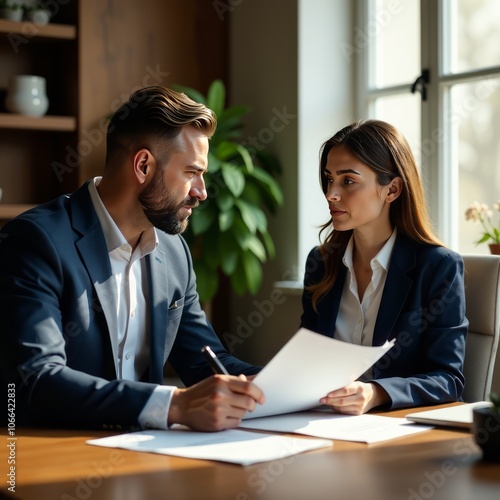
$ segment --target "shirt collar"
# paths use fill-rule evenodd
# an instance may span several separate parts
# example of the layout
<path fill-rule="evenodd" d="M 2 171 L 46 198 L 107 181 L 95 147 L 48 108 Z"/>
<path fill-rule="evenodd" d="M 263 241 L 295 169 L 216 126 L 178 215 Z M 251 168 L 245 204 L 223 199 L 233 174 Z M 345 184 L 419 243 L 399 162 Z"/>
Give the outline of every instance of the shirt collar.
<path fill-rule="evenodd" d="M 118 227 L 110 215 L 102 201 L 98 192 L 97 187 L 103 177 L 95 177 L 88 185 L 91 200 L 104 233 L 107 248 L 109 253 L 124 245 L 128 245 L 128 243 Z M 158 238 L 155 228 L 151 227 L 143 232 L 140 237 L 139 246 L 142 257 L 152 252 L 158 245 Z"/>
<path fill-rule="evenodd" d="M 390 237 L 381 249 L 377 254 L 370 262 L 372 268 L 379 266 L 383 267 L 388 272 L 392 253 L 396 239 L 397 234 L 397 230 L 395 227 Z M 348 269 L 353 270 L 353 251 L 354 245 L 353 236 L 351 236 L 343 256 L 343 263 Z"/>

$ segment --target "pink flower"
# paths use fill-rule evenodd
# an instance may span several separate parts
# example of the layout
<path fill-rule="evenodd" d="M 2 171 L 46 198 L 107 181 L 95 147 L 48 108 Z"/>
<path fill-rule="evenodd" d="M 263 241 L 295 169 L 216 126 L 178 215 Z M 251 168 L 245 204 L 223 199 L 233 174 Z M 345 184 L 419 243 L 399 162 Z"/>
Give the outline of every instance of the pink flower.
<path fill-rule="evenodd" d="M 488 205 L 486 204 L 475 201 L 467 209 L 465 213 L 465 218 L 474 222 L 480 222 L 484 230 L 481 238 L 476 243 L 476 245 L 490 240 L 494 243 L 500 243 L 500 228 L 492 223 L 493 211 L 489 209 Z M 500 199 L 497 202 L 493 203 L 492 207 L 496 212 L 500 212 Z"/>

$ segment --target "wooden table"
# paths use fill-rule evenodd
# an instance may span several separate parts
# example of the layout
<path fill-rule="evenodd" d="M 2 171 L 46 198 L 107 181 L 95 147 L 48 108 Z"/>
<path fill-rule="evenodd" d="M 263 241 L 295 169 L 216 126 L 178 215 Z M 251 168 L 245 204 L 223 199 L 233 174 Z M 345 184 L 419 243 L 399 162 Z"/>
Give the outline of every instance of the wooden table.
<path fill-rule="evenodd" d="M 334 441 L 331 448 L 309 452 L 279 460 L 246 467 L 216 462 L 188 459 L 86 445 L 85 440 L 113 434 L 100 431 L 85 431 L 18 429 L 16 445 L 16 494 L 11 494 L 7 489 L 4 471 L 8 469 L 5 443 L 2 445 L 0 498 L 21 498 L 25 500 L 101 500 L 209 499 L 220 500 L 322 500 L 327 499 L 344 500 L 500 500 L 500 464 L 482 462 L 480 450 L 467 430 L 451 429 L 438 429 L 373 445 L 339 441 Z M 400 417 L 411 410 L 379 414 Z M 6 432 L 3 428 L 3 438 L 7 442 Z"/>

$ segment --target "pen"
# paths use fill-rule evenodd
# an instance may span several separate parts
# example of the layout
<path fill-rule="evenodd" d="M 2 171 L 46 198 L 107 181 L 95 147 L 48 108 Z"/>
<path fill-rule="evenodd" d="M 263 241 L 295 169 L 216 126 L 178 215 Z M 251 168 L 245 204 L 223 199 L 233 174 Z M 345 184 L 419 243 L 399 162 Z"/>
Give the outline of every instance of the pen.
<path fill-rule="evenodd" d="M 230 375 L 226 369 L 222 364 L 210 347 L 206 344 L 201 350 L 210 366 L 215 374 L 219 374 Z"/>

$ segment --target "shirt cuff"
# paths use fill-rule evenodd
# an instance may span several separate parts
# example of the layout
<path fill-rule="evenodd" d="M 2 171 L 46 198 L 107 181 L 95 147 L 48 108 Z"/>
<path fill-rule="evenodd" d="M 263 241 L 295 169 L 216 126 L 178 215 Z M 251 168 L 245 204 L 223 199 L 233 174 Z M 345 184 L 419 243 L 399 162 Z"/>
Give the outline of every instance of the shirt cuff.
<path fill-rule="evenodd" d="M 175 386 L 169 386 L 159 385 L 154 390 L 140 414 L 138 418 L 139 425 L 144 429 L 161 429 L 166 430 L 168 429 L 167 420 L 172 397 L 176 388 Z"/>

